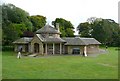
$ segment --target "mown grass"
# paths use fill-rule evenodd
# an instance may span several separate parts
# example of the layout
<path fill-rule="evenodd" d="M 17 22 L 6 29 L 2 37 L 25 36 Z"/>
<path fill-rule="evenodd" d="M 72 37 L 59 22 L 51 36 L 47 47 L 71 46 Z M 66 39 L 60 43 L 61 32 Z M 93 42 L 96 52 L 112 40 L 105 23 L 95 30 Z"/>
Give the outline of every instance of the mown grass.
<path fill-rule="evenodd" d="M 33 57 L 24 57 L 21 59 L 17 59 L 16 57 L 16 53 L 12 52 L 3 52 L 3 68 L 2 66 L 3 72 L 3 79 L 117 79 L 118 77 L 118 50 L 114 50 L 117 48 L 112 47 L 110 48 L 108 48 L 108 53 L 106 54 L 102 54 L 96 57 L 84 57 L 76 55 L 76 56 L 71 55 L 69 56 L 63 56 L 65 55 L 59 56 L 51 56 Z"/>
<path fill-rule="evenodd" d="M 2 80 L 2 52 L 0 50 L 0 80 Z"/>

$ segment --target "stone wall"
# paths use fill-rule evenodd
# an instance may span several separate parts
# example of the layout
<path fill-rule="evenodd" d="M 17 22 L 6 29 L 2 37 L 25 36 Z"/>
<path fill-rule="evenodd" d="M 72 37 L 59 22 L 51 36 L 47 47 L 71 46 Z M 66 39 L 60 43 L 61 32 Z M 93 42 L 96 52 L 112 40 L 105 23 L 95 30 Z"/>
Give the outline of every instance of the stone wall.
<path fill-rule="evenodd" d="M 65 46 L 65 53 L 72 54 L 73 48 L 80 48 L 80 54 L 82 54 L 84 49 L 84 46 Z"/>
<path fill-rule="evenodd" d="M 80 48 L 80 54 L 83 54 L 84 50 L 84 46 L 76 46 L 72 45 L 74 46 L 65 46 L 65 53 L 70 54 L 72 54 L 73 48 Z M 85 48 L 87 48 L 87 54 L 90 54 L 99 53 L 99 45 L 89 45 Z"/>
<path fill-rule="evenodd" d="M 19 51 L 19 46 L 22 46 L 22 52 L 27 52 L 26 47 L 27 49 L 26 45 L 28 44 L 15 44 L 14 47 L 14 51 L 17 52 Z"/>
<path fill-rule="evenodd" d="M 31 45 L 30 49 L 30 53 L 34 53 L 34 45 L 35 43 L 39 44 L 39 54 L 43 54 L 43 44 L 41 40 L 35 35 L 32 40 L 30 44 Z"/>
<path fill-rule="evenodd" d="M 99 53 L 99 45 L 88 45 L 87 48 L 87 54 L 90 54 Z"/>

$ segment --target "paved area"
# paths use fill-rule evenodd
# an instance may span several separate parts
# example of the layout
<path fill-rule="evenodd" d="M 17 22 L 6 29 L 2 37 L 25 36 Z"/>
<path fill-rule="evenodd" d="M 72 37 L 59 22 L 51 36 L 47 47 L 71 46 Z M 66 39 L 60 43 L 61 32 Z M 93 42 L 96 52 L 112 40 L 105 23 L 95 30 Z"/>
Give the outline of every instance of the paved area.
<path fill-rule="evenodd" d="M 66 54 L 62 55 L 64 54 L 59 55 L 61 54 L 49 55 L 43 55 L 31 54 L 32 55 L 28 55 L 26 56 L 33 57 L 45 57 L 58 56 L 82 56 L 80 57 L 84 56 L 79 54 L 77 55 L 75 55 L 71 54 L 73 55 L 69 54 Z M 90 57 L 97 57 L 98 55 L 105 54 L 109 51 L 101 49 L 100 48 L 99 53 L 91 54 L 87 54 L 89 58 Z M 25 55 L 24 57 L 26 57 Z"/>
<path fill-rule="evenodd" d="M 99 52 L 100 53 L 94 54 L 88 54 L 88 56 L 93 57 L 97 57 L 98 55 L 105 54 L 109 51 L 107 50 L 100 49 Z"/>

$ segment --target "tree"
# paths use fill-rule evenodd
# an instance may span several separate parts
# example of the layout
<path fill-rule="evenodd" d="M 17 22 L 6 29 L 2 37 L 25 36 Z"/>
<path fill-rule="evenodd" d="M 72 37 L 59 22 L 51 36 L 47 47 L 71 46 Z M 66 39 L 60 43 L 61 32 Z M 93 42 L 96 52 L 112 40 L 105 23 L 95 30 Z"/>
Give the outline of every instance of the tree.
<path fill-rule="evenodd" d="M 85 23 L 80 23 L 77 28 L 77 30 L 78 30 L 81 37 L 91 37 L 91 30 L 92 32 L 91 25 L 87 22 L 83 22 Z"/>
<path fill-rule="evenodd" d="M 29 21 L 28 16 L 29 18 L 29 14 L 25 11 L 17 7 L 12 4 L 3 4 L 2 7 L 2 27 L 3 31 L 1 32 L 3 32 L 3 36 L 2 40 L 4 45 L 7 44 L 5 45 L 11 44 L 11 43 L 22 35 L 24 31 L 28 29 L 31 30 L 32 26 L 32 23 Z"/>
<path fill-rule="evenodd" d="M 107 35 L 106 34 L 106 30 L 104 30 L 103 26 L 103 22 L 101 21 L 99 22 L 95 22 L 91 25 L 93 30 L 91 33 L 92 37 L 96 39 L 102 43 L 106 43 Z"/>
<path fill-rule="evenodd" d="M 34 16 L 30 16 L 29 18 L 33 25 L 33 31 L 35 31 L 43 27 L 44 25 L 45 27 L 46 21 L 46 17 L 40 15 L 36 15 Z"/>
<path fill-rule="evenodd" d="M 77 28 L 77 29 L 79 32 L 80 36 L 85 37 L 92 37 L 96 39 L 102 43 L 105 44 L 113 46 L 118 46 L 120 37 L 119 31 L 120 33 L 120 28 L 118 24 L 118 22 L 117 24 L 114 20 L 110 19 L 106 19 L 96 18 L 97 19 L 92 19 L 91 21 L 90 19 L 88 20 L 92 22 L 91 23 L 89 22 L 80 23 Z"/>
<path fill-rule="evenodd" d="M 73 30 L 74 28 L 70 21 L 68 21 L 62 18 L 56 18 L 55 21 L 52 22 L 52 23 L 56 28 L 56 23 L 60 23 L 59 24 L 61 35 L 61 37 L 74 37 L 74 31 Z"/>

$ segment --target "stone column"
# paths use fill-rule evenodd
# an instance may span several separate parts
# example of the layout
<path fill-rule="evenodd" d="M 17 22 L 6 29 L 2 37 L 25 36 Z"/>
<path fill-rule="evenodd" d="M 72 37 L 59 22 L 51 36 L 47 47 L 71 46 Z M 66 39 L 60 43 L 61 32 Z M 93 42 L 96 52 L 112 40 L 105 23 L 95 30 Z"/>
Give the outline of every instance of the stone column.
<path fill-rule="evenodd" d="M 65 52 L 65 46 L 63 44 L 63 48 L 62 49 L 64 54 Z"/>
<path fill-rule="evenodd" d="M 47 42 L 45 45 L 45 52 L 47 56 Z"/>
<path fill-rule="evenodd" d="M 17 44 L 13 45 L 15 46 L 14 51 L 17 52 L 18 52 L 18 48 Z"/>
<path fill-rule="evenodd" d="M 30 53 L 33 53 L 34 48 L 34 44 L 32 43 L 30 43 Z"/>
<path fill-rule="evenodd" d="M 53 42 L 53 56 L 55 53 L 55 44 Z"/>
<path fill-rule="evenodd" d="M 30 54 L 31 50 L 31 46 L 32 45 L 28 44 L 28 51 Z"/>
<path fill-rule="evenodd" d="M 42 56 L 43 54 L 43 50 L 44 52 L 43 47 L 43 42 L 40 47 L 41 51 Z"/>
<path fill-rule="evenodd" d="M 60 54 L 62 54 L 62 44 L 60 42 Z"/>
<path fill-rule="evenodd" d="M 87 56 L 87 47 L 85 45 L 84 50 L 84 56 Z"/>

